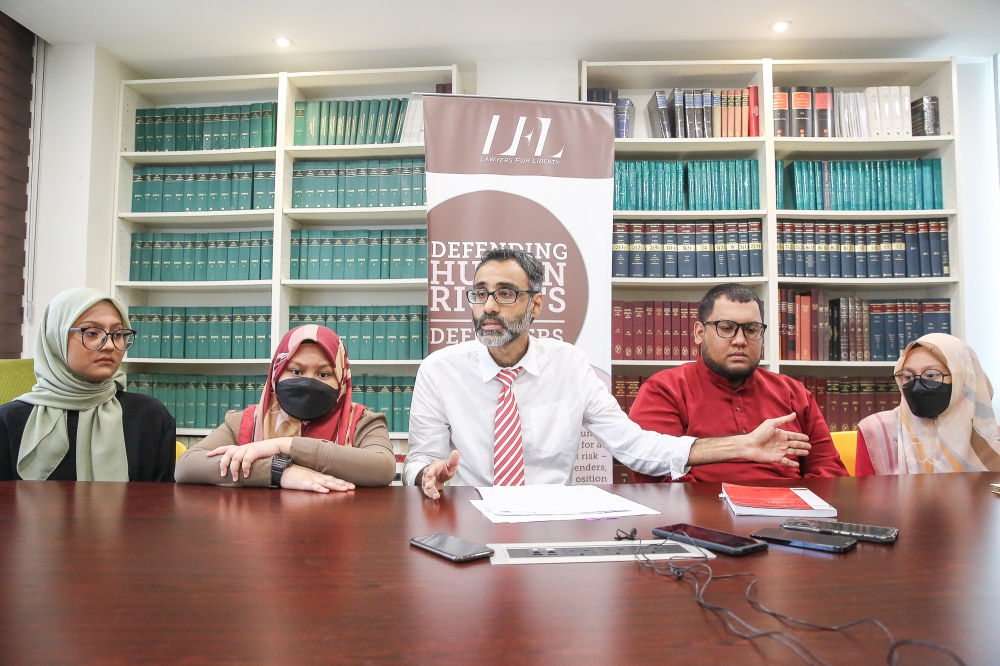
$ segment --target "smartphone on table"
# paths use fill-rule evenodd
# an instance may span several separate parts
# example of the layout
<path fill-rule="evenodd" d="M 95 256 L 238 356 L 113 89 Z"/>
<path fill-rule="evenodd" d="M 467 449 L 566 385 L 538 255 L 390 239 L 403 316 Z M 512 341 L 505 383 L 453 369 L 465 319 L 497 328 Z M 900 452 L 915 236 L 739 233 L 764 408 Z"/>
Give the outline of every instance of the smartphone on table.
<path fill-rule="evenodd" d="M 793 547 L 839 553 L 844 553 L 856 547 L 857 539 L 847 537 L 774 528 L 764 528 L 752 533 L 752 537 L 765 540 L 769 542 Z"/>
<path fill-rule="evenodd" d="M 676 524 L 652 529 L 654 535 L 662 538 L 690 544 L 713 551 L 735 556 L 740 556 L 768 549 L 767 543 L 750 538 L 713 529 L 687 524 Z"/>
<path fill-rule="evenodd" d="M 898 528 L 807 519 L 800 519 L 788 518 L 779 526 L 783 529 L 848 537 L 863 541 L 878 543 L 894 543 L 898 537 Z"/>
<path fill-rule="evenodd" d="M 494 550 L 484 545 L 475 543 L 444 533 L 415 537 L 410 540 L 411 545 L 421 548 L 454 562 L 461 563 L 483 558 L 490 557 L 494 554 Z"/>

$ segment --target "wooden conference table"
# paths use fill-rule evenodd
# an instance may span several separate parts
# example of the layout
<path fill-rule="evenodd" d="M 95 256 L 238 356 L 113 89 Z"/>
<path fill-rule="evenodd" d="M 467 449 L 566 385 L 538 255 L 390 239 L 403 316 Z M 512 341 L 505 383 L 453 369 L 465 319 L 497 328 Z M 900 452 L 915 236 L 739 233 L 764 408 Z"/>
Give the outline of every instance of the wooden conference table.
<path fill-rule="evenodd" d="M 486 560 L 458 566 L 407 545 L 410 537 L 444 531 L 479 543 L 612 539 L 616 528 L 636 528 L 647 538 L 653 526 L 684 521 L 745 534 L 779 520 L 733 517 L 718 498 L 719 484 L 613 486 L 613 491 L 661 511 L 662 515 L 627 519 L 493 525 L 467 502 L 478 495 L 473 488 L 447 488 L 440 502 L 425 500 L 416 488 L 381 488 L 324 496 L 303 492 L 144 484 L 13 482 L 0 484 L 0 663 L 388 663 L 638 663 L 654 661 L 741 664 L 800 664 L 788 650 L 769 641 L 748 642 L 726 633 L 718 617 L 696 607 L 690 584 L 660 577 L 631 563 L 493 566 Z M 852 553 L 836 555 L 776 547 L 744 558 L 720 556 L 711 563 L 717 574 L 752 571 L 761 576 L 756 596 L 773 609 L 817 622 L 836 623 L 863 616 L 879 618 L 896 636 L 938 641 L 955 650 L 968 664 L 1000 664 L 1000 499 L 988 491 L 1000 474 L 827 479 L 802 482 L 838 508 L 842 520 L 899 527 L 901 536 L 896 546 L 861 544 Z M 868 625 L 842 634 L 796 631 L 822 658 L 837 664 L 884 664 L 887 639 Z M 759 627 L 776 628 L 779 623 L 749 608 L 742 596 L 747 579 L 712 583 L 708 595 Z M 901 664 L 949 663 L 938 654 L 907 647 Z"/>

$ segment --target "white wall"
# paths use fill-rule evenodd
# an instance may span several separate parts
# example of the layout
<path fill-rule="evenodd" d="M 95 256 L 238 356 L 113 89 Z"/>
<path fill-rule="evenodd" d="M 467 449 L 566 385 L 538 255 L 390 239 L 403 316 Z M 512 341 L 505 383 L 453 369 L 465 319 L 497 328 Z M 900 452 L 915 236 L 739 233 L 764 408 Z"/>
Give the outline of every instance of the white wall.
<path fill-rule="evenodd" d="M 579 62 L 574 59 L 560 59 L 558 60 L 531 60 L 485 61 L 477 62 L 475 94 L 487 96 L 528 98 L 532 99 L 579 100 Z"/>
<path fill-rule="evenodd" d="M 1000 414 L 1000 350 L 996 343 L 1000 333 L 1000 305 L 1000 176 L 997 148 L 997 122 L 994 98 L 994 79 L 991 61 L 958 65 L 959 117 L 959 143 L 958 172 L 961 202 L 963 267 L 966 341 L 975 349 L 984 369 L 995 386 L 994 407 Z"/>
<path fill-rule="evenodd" d="M 93 44 L 78 45 L 46 45 L 37 182 L 37 204 L 33 299 L 23 327 L 23 356 L 32 356 L 37 323 L 50 299 L 65 289 L 78 286 L 90 286 L 110 292 L 110 248 L 113 213 L 113 193 L 118 101 L 121 77 L 130 75 L 120 62 Z"/>

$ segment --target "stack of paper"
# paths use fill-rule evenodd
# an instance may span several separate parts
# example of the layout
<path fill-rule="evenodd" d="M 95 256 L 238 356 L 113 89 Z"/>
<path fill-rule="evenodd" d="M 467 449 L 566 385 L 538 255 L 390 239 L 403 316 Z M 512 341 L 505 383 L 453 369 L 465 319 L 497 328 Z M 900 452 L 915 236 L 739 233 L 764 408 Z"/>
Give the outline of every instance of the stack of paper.
<path fill-rule="evenodd" d="M 505 486 L 477 488 L 483 500 L 469 500 L 472 504 L 494 523 L 508 523 L 584 519 L 594 519 L 659 514 L 658 511 L 590 485 L 573 486 L 557 485 L 529 485 L 525 486 Z"/>
<path fill-rule="evenodd" d="M 806 517 L 823 518 L 837 517 L 837 510 L 806 488 L 788 488 L 750 487 L 724 483 L 721 497 L 725 498 L 730 508 L 736 516 Z"/>

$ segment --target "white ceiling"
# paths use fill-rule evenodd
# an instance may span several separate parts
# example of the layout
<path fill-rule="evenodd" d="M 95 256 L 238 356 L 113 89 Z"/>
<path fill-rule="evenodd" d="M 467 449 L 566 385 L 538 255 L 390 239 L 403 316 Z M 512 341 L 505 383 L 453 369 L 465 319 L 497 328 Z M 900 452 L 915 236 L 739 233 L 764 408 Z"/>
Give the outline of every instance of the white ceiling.
<path fill-rule="evenodd" d="M 1000 0 L 713 0 L 281 0 L 144 0 L 0 0 L 0 9 L 51 43 L 96 43 L 143 74 L 156 77 L 457 63 L 472 70 L 476 61 L 571 57 L 583 60 L 785 57 L 871 57 L 956 55 L 967 61 L 1000 53 Z M 778 36 L 767 27 L 780 18 L 794 23 L 788 32 Z M 279 35 L 293 39 L 293 46 L 282 50 L 271 41 Z"/>

